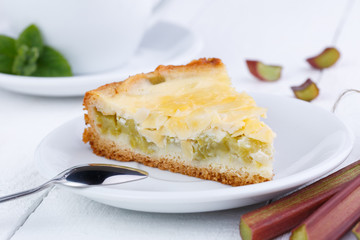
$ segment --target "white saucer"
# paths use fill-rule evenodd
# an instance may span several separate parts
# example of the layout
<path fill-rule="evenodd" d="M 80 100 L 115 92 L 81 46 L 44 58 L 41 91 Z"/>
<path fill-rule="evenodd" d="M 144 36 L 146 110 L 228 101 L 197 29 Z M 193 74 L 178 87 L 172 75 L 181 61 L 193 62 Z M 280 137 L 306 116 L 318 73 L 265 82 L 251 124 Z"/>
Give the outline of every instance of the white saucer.
<path fill-rule="evenodd" d="M 125 65 L 117 69 L 110 71 L 96 74 L 75 76 L 71 77 L 30 77 L 5 74 L 0 73 L 0 87 L 9 90 L 21 93 L 45 96 L 83 96 L 86 91 L 96 88 L 107 83 L 124 80 L 127 76 L 143 72 L 153 71 L 158 65 L 179 64 L 183 64 L 188 62 L 196 57 L 202 47 L 202 43 L 197 35 L 189 29 L 183 27 L 172 23 L 160 21 L 151 27 L 145 34 L 141 44 L 134 57 Z"/>
<path fill-rule="evenodd" d="M 275 175 L 274 180 L 263 183 L 237 187 L 233 187 L 215 182 L 203 180 L 144 166 L 135 162 L 126 163 L 108 160 L 93 154 L 89 146 L 81 141 L 84 125 L 83 117 L 77 118 L 61 126 L 48 135 L 39 146 L 35 156 L 37 167 L 41 175 L 50 178 L 69 167 L 87 163 L 110 163 L 140 168 L 149 172 L 149 178 L 140 181 L 105 187 L 96 187 L 84 189 L 70 189 L 77 193 L 99 202 L 117 207 L 141 211 L 177 213 L 210 211 L 228 209 L 257 203 L 280 195 L 327 173 L 342 163 L 351 151 L 354 139 L 352 134 L 344 124 L 334 115 L 321 108 L 300 100 L 264 94 L 251 94 L 259 105 L 268 108 L 268 117 L 266 121 L 277 134 L 275 145 L 276 150 L 274 167 Z"/>

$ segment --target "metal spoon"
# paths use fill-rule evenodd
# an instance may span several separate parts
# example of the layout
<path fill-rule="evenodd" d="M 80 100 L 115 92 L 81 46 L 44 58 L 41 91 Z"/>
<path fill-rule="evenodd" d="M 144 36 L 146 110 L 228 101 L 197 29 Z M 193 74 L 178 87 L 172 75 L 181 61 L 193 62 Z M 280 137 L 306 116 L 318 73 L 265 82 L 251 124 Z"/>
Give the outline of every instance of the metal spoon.
<path fill-rule="evenodd" d="M 53 185 L 54 184 L 59 184 L 64 185 L 69 187 L 82 188 L 91 186 L 108 185 L 118 184 L 128 182 L 140 180 L 148 177 L 148 173 L 144 171 L 137 169 L 123 166 L 108 164 L 88 164 L 73 167 L 66 170 L 56 176 L 47 182 L 35 188 L 13 194 L 1 197 L 0 198 L 0 203 L 20 197 L 28 195 L 44 189 Z"/>

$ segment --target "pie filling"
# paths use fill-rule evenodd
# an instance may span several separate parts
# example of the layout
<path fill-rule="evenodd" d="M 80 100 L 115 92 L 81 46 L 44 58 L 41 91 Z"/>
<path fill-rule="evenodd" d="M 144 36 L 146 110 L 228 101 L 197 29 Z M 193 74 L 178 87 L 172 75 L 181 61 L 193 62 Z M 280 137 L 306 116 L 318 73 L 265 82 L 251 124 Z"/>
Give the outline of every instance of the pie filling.
<path fill-rule="evenodd" d="M 181 157 L 197 166 L 213 165 L 222 167 L 226 163 L 227 168 L 230 167 L 236 169 L 245 168 L 251 173 L 251 169 L 255 172 L 260 172 L 264 175 L 272 176 L 272 161 L 273 149 L 272 145 L 243 135 L 232 137 L 229 133 L 225 133 L 221 139 L 213 137 L 214 136 L 203 133 L 193 139 L 184 140 L 180 140 L 175 137 L 163 136 L 161 145 L 155 143 L 148 139 L 139 132 L 139 128 L 133 119 L 126 119 L 120 116 L 114 115 L 105 115 L 95 109 L 94 110 L 97 131 L 108 138 L 116 142 L 121 141 L 121 144 L 130 145 L 132 149 L 136 149 L 140 153 L 152 156 L 161 155 L 183 154 Z"/>

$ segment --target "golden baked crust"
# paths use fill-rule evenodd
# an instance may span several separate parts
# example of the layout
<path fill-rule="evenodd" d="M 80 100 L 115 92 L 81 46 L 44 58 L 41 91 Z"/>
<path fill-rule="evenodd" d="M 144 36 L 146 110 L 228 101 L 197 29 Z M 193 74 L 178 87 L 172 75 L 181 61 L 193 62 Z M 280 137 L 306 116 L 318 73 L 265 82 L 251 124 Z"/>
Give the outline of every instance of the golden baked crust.
<path fill-rule="evenodd" d="M 115 142 L 103 136 L 97 130 L 94 115 L 94 108 L 100 107 L 99 102 L 102 97 L 112 97 L 132 90 L 140 82 L 146 79 L 158 76 L 163 76 L 167 77 L 171 80 L 171 76 L 186 78 L 188 74 L 215 74 L 222 73 L 225 67 L 220 59 L 212 58 L 209 59 L 203 58 L 198 60 L 195 60 L 186 65 L 176 66 L 158 66 L 154 72 L 143 74 L 139 74 L 130 77 L 124 81 L 107 84 L 85 94 L 83 105 L 88 114 L 85 114 L 85 123 L 89 126 L 84 130 L 83 139 L 85 143 L 89 142 L 92 149 L 95 154 L 111 159 L 121 161 L 135 161 L 148 166 L 183 174 L 208 180 L 211 180 L 234 186 L 244 185 L 258 183 L 271 180 L 271 177 L 264 177 L 259 174 L 249 173 L 243 169 L 234 169 L 224 172 L 224 168 L 210 166 L 205 168 L 186 164 L 178 159 L 166 157 L 150 157 L 149 155 L 141 153 L 132 149 L 128 146 L 122 146 Z"/>
<path fill-rule="evenodd" d="M 224 68 L 225 67 L 221 60 L 216 58 L 201 58 L 201 59 L 193 61 L 186 65 L 175 66 L 171 65 L 165 66 L 161 65 L 156 68 L 154 72 L 138 74 L 130 77 L 124 81 L 120 82 L 116 82 L 108 84 L 101 86 L 97 89 L 86 92 L 83 102 L 84 110 L 88 110 L 88 106 L 92 105 L 94 100 L 98 98 L 100 93 L 102 94 L 111 96 L 123 92 L 125 92 L 132 86 L 142 79 L 160 75 L 164 75 L 184 73 L 191 72 L 201 72 L 210 69 Z"/>
<path fill-rule="evenodd" d="M 83 140 L 85 143 L 89 142 L 91 147 L 96 155 L 105 157 L 109 159 L 128 162 L 129 161 L 135 161 L 144 165 L 182 174 L 207 180 L 215 181 L 234 186 L 238 186 L 263 182 L 271 180 L 271 179 L 263 177 L 259 175 L 254 175 L 250 176 L 247 172 L 239 171 L 235 173 L 231 172 L 221 173 L 220 169 L 212 168 L 199 168 L 182 164 L 170 158 L 151 158 L 148 156 L 142 154 L 136 153 L 130 149 L 124 148 L 120 148 L 112 141 L 101 137 L 93 128 L 89 128 L 84 131 Z"/>

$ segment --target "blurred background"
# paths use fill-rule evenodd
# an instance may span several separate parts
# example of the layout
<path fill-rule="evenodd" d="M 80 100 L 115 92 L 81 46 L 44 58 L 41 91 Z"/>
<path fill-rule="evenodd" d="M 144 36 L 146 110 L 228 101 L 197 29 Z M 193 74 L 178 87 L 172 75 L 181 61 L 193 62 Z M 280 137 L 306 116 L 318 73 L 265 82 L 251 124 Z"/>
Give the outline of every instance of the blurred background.
<path fill-rule="evenodd" d="M 42 34 L 49 45 L 62 51 L 71 63 L 82 56 L 89 56 L 87 59 L 93 59 L 91 70 L 77 72 L 77 61 L 73 67 L 75 75 L 96 74 L 111 78 L 103 81 L 114 81 L 109 75 L 114 74 L 120 79 L 136 73 L 150 71 L 160 64 L 183 64 L 199 57 L 220 57 L 227 66 L 231 78 L 243 85 L 245 89 L 254 87 L 275 93 L 281 91 L 291 95 L 289 85 L 298 85 L 310 77 L 314 81 L 320 81 L 323 72 L 311 68 L 305 59 L 318 54 L 327 47 L 335 46 L 341 51 L 341 58 L 335 68 L 329 68 L 328 72 L 341 72 L 359 64 L 358 56 L 360 52 L 358 45 L 360 35 L 359 24 L 359 4 L 357 0 L 341 1 L 336 0 L 324 1 L 284 1 L 280 0 L 268 1 L 220 1 L 210 0 L 186 1 L 173 0 L 149 1 L 133 3 L 131 8 L 140 10 L 125 14 L 119 10 L 109 11 L 111 4 L 115 6 L 130 5 L 119 1 L 107 1 L 108 6 L 96 7 L 98 1 L 93 1 L 75 4 L 70 1 L 68 6 L 62 1 L 52 1 L 36 0 L 23 2 L 19 0 L 2 0 L 0 28 L 0 32 L 16 36 L 31 22 L 38 24 L 40 29 L 44 26 Z M 249 73 L 245 63 L 246 59 L 258 60 L 271 65 L 279 65 L 283 67 L 282 80 L 271 84 L 258 83 Z M 69 45 L 76 43 L 84 45 L 88 44 L 78 55 L 69 50 Z M 101 55 L 101 52 L 107 52 L 108 66 L 94 70 L 107 59 L 91 57 Z M 81 89 L 81 93 L 102 83 L 100 80 L 94 84 L 88 79 L 89 87 Z M 99 39 L 98 35 L 105 35 L 107 31 L 111 33 L 107 39 L 117 39 L 112 42 Z M 118 50 L 124 54 L 111 55 L 111 49 L 119 48 L 119 44 L 126 47 Z M 65 47 L 61 46 L 63 39 L 70 39 Z M 139 36 L 132 39 L 123 37 L 131 34 Z M 110 15 L 103 24 L 94 24 L 105 18 Z M 67 32 L 67 35 L 56 35 L 56 32 Z M 71 6 L 76 7 L 77 11 L 72 10 Z M 339 74 L 332 74 L 331 79 Z M 49 15 L 50 8 L 54 12 Z M 124 29 L 127 25 L 131 29 Z M 92 3 L 95 7 L 90 8 Z M 117 67 L 114 63 L 119 62 Z M 90 52 L 94 52 L 90 57 Z"/>
<path fill-rule="evenodd" d="M 319 86 L 320 95 L 311 103 L 330 111 L 337 97 L 346 89 L 360 89 L 360 0 L 306 0 L 300 1 L 268 0 L 190 0 L 132 1 L 38 0 L 0 0 L 0 33 L 15 38 L 30 24 L 35 23 L 41 31 L 45 43 L 59 50 L 70 63 L 75 74 L 71 77 L 52 78 L 48 77 L 27 77 L 0 73 L 0 101 L 2 105 L 0 116 L 0 196 L 38 185 L 45 180 L 38 172 L 34 163 L 34 151 L 44 137 L 60 125 L 83 114 L 82 99 L 85 92 L 109 82 L 120 81 L 133 74 L 151 71 L 159 65 L 184 64 L 201 57 L 214 57 L 222 59 L 226 66 L 234 86 L 240 91 L 270 93 L 293 98 L 292 86 L 301 84 L 309 77 Z M 118 239 L 124 235 L 129 239 L 239 239 L 238 227 L 240 215 L 257 206 L 213 213 L 164 215 L 134 212 L 105 206 L 68 192 L 62 192 L 56 189 L 50 193 L 35 195 L 25 199 L 0 205 L 0 239 L 75 239 Z M 350 124 L 357 138 L 354 149 L 348 161 L 357 160 L 360 155 L 359 96 L 350 93 L 339 106 L 338 115 Z M 250 59 L 284 67 L 279 81 L 273 82 L 260 81 L 250 74 L 245 61 Z M 305 60 L 322 52 L 327 47 L 335 47 L 342 53 L 339 61 L 333 66 L 325 70 L 312 69 Z M 124 8 L 111 7 L 111 3 Z M 355 239 L 349 235 L 345 239 Z"/>

